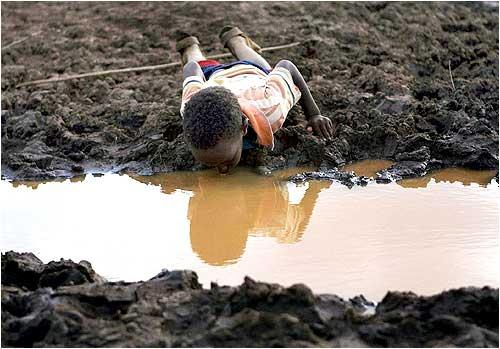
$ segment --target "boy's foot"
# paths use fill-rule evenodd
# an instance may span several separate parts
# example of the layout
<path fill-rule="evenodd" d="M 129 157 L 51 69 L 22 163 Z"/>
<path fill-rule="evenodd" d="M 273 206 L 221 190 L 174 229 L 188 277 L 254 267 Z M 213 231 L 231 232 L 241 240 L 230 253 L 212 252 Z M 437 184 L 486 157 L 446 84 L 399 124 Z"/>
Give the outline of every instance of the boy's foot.
<path fill-rule="evenodd" d="M 187 48 L 193 45 L 200 45 L 199 40 L 194 36 L 186 32 L 180 31 L 176 31 L 174 35 L 175 36 L 176 44 L 176 50 L 182 55 L 183 51 Z"/>
<path fill-rule="evenodd" d="M 231 26 L 227 26 L 223 27 L 219 35 L 220 40 L 222 44 L 226 49 L 227 45 L 230 39 L 234 38 L 232 37 L 240 36 L 244 38 L 248 47 L 252 48 L 254 51 L 260 54 L 262 52 L 262 48 L 245 34 L 237 27 Z"/>

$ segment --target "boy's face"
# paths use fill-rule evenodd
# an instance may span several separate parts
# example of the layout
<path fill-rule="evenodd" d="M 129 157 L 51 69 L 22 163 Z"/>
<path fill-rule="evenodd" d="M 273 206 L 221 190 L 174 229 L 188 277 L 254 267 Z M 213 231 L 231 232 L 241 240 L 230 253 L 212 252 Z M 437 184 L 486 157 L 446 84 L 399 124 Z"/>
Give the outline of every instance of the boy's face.
<path fill-rule="evenodd" d="M 194 157 L 200 162 L 211 167 L 216 167 L 220 174 L 226 174 L 240 162 L 242 150 L 242 135 L 240 135 L 230 140 L 220 140 L 213 148 L 207 149 L 199 149 L 193 148 L 191 149 Z"/>

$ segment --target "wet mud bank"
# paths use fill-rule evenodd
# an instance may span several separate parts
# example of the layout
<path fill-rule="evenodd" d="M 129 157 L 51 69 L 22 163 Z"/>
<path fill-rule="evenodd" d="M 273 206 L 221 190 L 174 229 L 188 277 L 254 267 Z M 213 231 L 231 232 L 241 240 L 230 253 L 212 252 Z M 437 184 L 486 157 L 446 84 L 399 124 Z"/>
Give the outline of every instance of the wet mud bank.
<path fill-rule="evenodd" d="M 369 158 L 389 159 L 397 162 L 385 175 L 386 180 L 422 175 L 430 170 L 453 166 L 481 169 L 498 169 L 498 9 L 481 3 L 231 3 L 219 3 L 217 12 L 211 11 L 208 3 L 49 3 L 2 3 L 2 48 L 2 111 L 2 174 L 5 178 L 43 179 L 89 172 L 110 171 L 147 174 L 199 168 L 183 141 L 180 115 L 181 74 L 178 68 L 138 74 L 119 74 L 99 78 L 75 80 L 55 84 L 16 88 L 16 84 L 26 81 L 89 71 L 165 63 L 179 60 L 174 48 L 174 29 L 183 29 L 198 35 L 208 55 L 223 51 L 216 34 L 223 25 L 234 22 L 264 46 L 300 41 L 302 45 L 289 50 L 266 53 L 265 57 L 273 64 L 284 58 L 292 60 L 302 71 L 322 112 L 338 125 L 335 140 L 322 141 L 306 133 L 300 124 L 305 120 L 299 106 L 293 109 L 282 130 L 276 133 L 276 148 L 263 156 L 270 169 L 310 165 L 329 170 L 352 161 Z M 245 155 L 244 163 L 252 166 L 260 150 Z M 8 45 L 26 37 L 20 44 Z"/>
<path fill-rule="evenodd" d="M 2 347 L 103 346 L 134 347 L 196 346 L 243 347 L 261 346 L 340 347 L 384 346 L 411 347 L 451 346 L 468 347 L 498 347 L 498 289 L 472 287 L 449 290 L 430 297 L 421 297 L 409 292 L 389 292 L 376 307 L 361 295 L 348 300 L 329 294 L 314 295 L 307 286 L 299 284 L 286 288 L 276 284 L 261 283 L 246 277 L 239 287 L 222 286 L 212 283 L 208 289 L 199 284 L 196 273 L 186 270 L 169 271 L 164 270 L 150 280 L 131 283 L 119 282 L 108 282 L 94 272 L 90 263 L 84 260 L 78 263 L 63 259 L 45 264 L 31 253 L 18 253 L 10 251 L 2 255 Z"/>

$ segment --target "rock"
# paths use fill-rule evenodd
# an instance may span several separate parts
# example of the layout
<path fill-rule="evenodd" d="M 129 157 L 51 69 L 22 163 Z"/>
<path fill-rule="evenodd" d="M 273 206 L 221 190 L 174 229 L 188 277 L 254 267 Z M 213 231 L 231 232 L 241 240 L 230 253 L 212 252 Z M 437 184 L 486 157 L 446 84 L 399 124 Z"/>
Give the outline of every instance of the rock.
<path fill-rule="evenodd" d="M 37 288 L 40 275 L 44 267 L 43 262 L 31 253 L 17 253 L 12 250 L 1 255 L 2 285 L 11 286 L 15 286 L 21 288 L 25 288 L 33 290 Z"/>
<path fill-rule="evenodd" d="M 350 188 L 357 185 L 363 186 L 367 185 L 370 180 L 363 176 L 358 177 L 352 172 L 349 173 L 337 170 L 338 169 L 330 169 L 322 171 L 308 172 L 301 173 L 288 178 L 288 180 L 295 183 L 299 183 L 310 180 L 324 180 L 335 181 L 345 185 Z"/>
<path fill-rule="evenodd" d="M 423 146 L 420 148 L 412 152 L 407 152 L 396 155 L 396 161 L 417 161 L 424 162 L 429 161 L 431 156 L 429 148 L 427 146 Z"/>
<path fill-rule="evenodd" d="M 404 95 L 402 96 L 385 96 L 384 98 L 376 108 L 378 110 L 384 113 L 395 114 L 402 112 L 408 108 L 413 98 L 409 95 Z"/>
<path fill-rule="evenodd" d="M 272 172 L 268 167 L 264 166 L 259 166 L 255 168 L 255 172 L 260 175 L 265 176 L 269 176 L 273 173 Z"/>
<path fill-rule="evenodd" d="M 427 172 L 427 162 L 409 161 L 401 161 L 378 173 L 375 179 L 378 183 L 386 183 L 400 180 L 400 179 L 412 177 L 419 177 L 425 175 Z"/>
<path fill-rule="evenodd" d="M 354 307 L 360 311 L 363 311 L 375 309 L 375 303 L 368 300 L 362 295 L 358 295 L 348 300 L 353 304 Z"/>
<path fill-rule="evenodd" d="M 71 170 L 74 172 L 78 172 L 76 173 L 82 172 L 84 171 L 84 167 L 80 165 L 72 165 Z"/>
<path fill-rule="evenodd" d="M 463 288 L 447 291 L 433 297 L 419 297 L 411 293 L 389 292 L 377 306 L 375 315 L 378 321 L 368 325 L 361 326 L 360 331 L 363 339 L 385 346 L 400 346 L 407 340 L 402 337 L 410 335 L 415 346 L 424 346 L 439 341 L 442 345 L 444 336 L 450 338 L 449 344 L 458 346 L 463 345 L 466 333 L 477 338 L 468 337 L 473 342 L 484 345 L 488 340 L 491 330 L 495 331 L 498 326 L 498 318 L 495 318 L 496 311 L 491 312 L 487 310 L 486 304 L 491 304 L 492 308 L 498 300 L 498 290 L 486 287 L 481 289 Z M 472 317 L 477 316 L 478 304 L 482 304 L 484 312 L 481 321 L 477 318 L 471 322 Z M 479 332 L 476 326 L 480 321 L 483 324 Z M 440 333 L 439 339 L 429 333 Z M 491 339 L 498 340 L 498 333 Z"/>
<path fill-rule="evenodd" d="M 47 287 L 56 288 L 67 285 L 75 285 L 89 283 L 101 283 L 105 280 L 95 273 L 91 266 L 88 262 L 78 264 L 68 260 L 63 260 L 56 262 L 51 262 L 47 264 L 43 264 L 37 257 L 30 253 L 24 253 L 20 254 L 12 251 L 2 254 L 2 285 L 14 286 L 34 290 L 40 287 Z"/>

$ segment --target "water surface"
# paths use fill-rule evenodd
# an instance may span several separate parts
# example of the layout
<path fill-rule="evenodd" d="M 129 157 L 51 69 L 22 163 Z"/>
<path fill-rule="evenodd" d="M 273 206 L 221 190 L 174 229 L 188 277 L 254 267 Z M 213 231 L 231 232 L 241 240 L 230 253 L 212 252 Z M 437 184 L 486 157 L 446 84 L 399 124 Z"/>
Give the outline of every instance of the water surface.
<path fill-rule="evenodd" d="M 453 169 L 437 172 L 423 179 L 406 181 L 400 184 L 375 184 L 349 189 L 339 184 L 319 181 L 297 185 L 281 180 L 298 170 L 285 171 L 270 178 L 256 175 L 241 167 L 234 175 L 221 177 L 213 171 L 168 174 L 148 177 L 109 175 L 98 177 L 90 175 L 60 182 L 36 183 L 0 182 L 2 201 L 1 250 L 32 251 L 45 262 L 63 257 L 75 260 L 90 260 L 98 273 L 112 280 L 145 280 L 163 269 L 195 269 L 206 288 L 210 281 L 233 285 L 241 284 L 244 274 L 260 280 L 290 285 L 299 282 L 307 283 L 315 292 L 335 293 L 348 298 L 360 293 L 377 301 L 389 290 L 407 290 L 426 295 L 465 285 L 498 285 L 498 185 L 490 180 L 494 173 L 474 173 Z M 375 172 L 391 164 L 368 162 L 355 172 L 365 175 Z"/>

